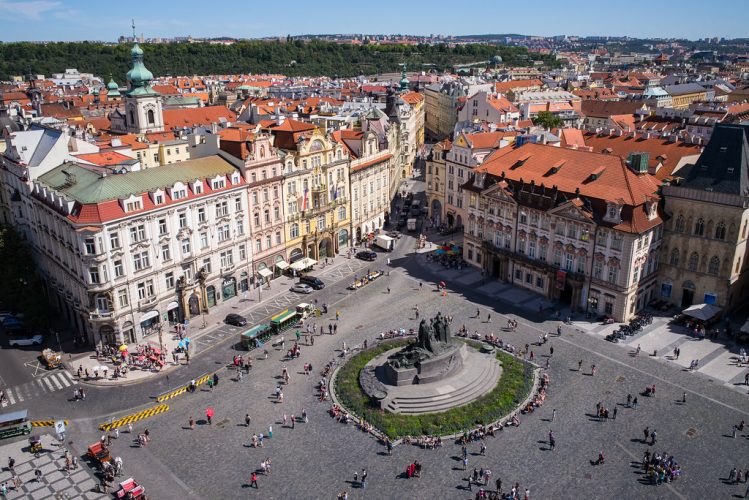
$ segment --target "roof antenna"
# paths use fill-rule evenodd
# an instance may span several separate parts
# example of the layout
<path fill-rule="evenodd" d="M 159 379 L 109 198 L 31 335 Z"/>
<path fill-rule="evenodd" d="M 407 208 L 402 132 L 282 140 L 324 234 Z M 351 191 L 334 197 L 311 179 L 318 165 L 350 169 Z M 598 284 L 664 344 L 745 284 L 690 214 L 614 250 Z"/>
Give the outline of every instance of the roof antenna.
<path fill-rule="evenodd" d="M 135 27 L 134 19 L 131 19 L 131 25 L 133 32 L 133 37 L 134 41 L 137 41 L 137 39 Z"/>

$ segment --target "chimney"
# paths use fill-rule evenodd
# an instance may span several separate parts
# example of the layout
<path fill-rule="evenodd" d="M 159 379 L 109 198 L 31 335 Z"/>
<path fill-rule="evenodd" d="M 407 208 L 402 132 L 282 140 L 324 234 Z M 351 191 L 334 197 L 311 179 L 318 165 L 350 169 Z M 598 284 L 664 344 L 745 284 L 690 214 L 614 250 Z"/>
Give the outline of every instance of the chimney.
<path fill-rule="evenodd" d="M 284 123 L 285 119 L 285 118 L 282 114 L 278 114 L 276 119 L 276 123 L 277 125 L 281 125 Z"/>

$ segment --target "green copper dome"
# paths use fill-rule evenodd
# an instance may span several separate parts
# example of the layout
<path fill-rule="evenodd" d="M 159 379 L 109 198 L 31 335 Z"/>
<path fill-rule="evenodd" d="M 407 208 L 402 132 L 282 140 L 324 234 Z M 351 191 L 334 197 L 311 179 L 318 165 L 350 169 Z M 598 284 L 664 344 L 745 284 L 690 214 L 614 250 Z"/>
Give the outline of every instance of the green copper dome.
<path fill-rule="evenodd" d="M 139 95 L 154 94 L 155 92 L 151 89 L 150 85 L 153 75 L 145 66 L 143 62 L 143 51 L 136 42 L 131 51 L 132 67 L 126 76 L 130 89 L 127 95 Z"/>

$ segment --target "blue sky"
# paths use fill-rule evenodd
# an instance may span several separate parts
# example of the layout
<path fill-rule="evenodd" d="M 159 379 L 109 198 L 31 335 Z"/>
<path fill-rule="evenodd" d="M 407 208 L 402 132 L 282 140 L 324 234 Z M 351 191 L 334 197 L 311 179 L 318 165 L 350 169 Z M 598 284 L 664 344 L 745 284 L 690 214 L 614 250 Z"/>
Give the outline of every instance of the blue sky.
<path fill-rule="evenodd" d="M 699 38 L 717 36 L 733 38 L 749 36 L 749 0 L 629 0 L 622 2 L 591 0 L 532 0 L 525 2 L 514 0 L 472 0 L 461 2 L 453 0 L 380 0 L 376 2 L 325 0 L 316 2 L 293 0 L 277 2 L 251 0 L 221 2 L 201 0 L 135 0 L 94 2 L 90 0 L 0 0 L 0 18 L 4 20 L 0 38 L 4 41 L 31 40 L 116 40 L 118 36 L 130 33 L 130 18 L 135 18 L 137 32 L 147 37 L 206 36 L 262 37 L 314 33 L 379 33 L 438 34 L 517 33 L 543 35 L 561 34 Z"/>

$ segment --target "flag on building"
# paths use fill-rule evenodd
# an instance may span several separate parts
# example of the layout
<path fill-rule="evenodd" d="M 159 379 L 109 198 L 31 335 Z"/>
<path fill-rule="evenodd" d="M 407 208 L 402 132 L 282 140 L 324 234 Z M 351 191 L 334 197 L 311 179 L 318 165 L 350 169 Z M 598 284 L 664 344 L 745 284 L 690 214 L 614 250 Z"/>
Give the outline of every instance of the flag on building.
<path fill-rule="evenodd" d="M 302 211 L 306 211 L 307 210 L 308 200 L 308 195 L 309 191 L 308 188 L 305 187 L 304 192 L 304 194 L 302 202 Z"/>

